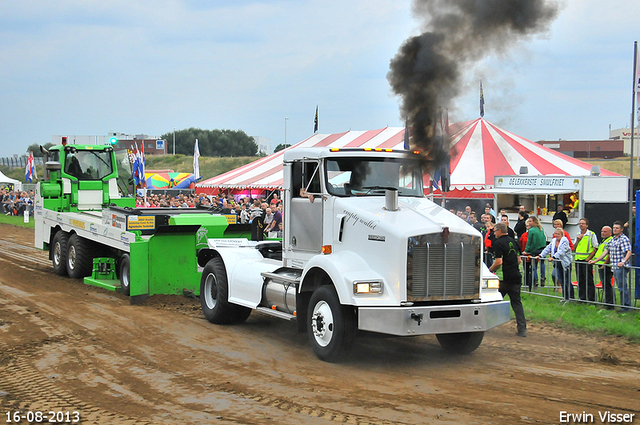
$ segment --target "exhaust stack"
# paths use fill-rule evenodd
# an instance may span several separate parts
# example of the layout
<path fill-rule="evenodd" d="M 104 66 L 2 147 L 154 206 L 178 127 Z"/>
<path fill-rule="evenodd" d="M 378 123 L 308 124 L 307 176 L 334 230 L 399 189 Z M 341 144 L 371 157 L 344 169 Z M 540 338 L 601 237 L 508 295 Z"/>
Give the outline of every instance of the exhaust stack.
<path fill-rule="evenodd" d="M 399 209 L 398 204 L 398 189 L 394 188 L 392 189 L 385 189 L 385 205 L 384 209 L 390 211 L 396 211 Z"/>

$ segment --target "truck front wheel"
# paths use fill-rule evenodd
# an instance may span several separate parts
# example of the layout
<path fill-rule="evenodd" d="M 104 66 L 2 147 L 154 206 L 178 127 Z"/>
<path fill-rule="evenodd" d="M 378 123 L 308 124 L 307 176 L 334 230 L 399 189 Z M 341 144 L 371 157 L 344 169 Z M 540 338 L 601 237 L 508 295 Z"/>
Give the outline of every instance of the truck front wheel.
<path fill-rule="evenodd" d="M 55 235 L 53 239 L 52 246 L 52 261 L 54 272 L 58 275 L 63 276 L 67 276 L 67 268 L 66 264 L 67 260 L 67 253 L 69 236 L 66 232 L 58 231 Z"/>
<path fill-rule="evenodd" d="M 468 354 L 477 349 L 483 340 L 484 332 L 469 332 L 465 333 L 436 334 L 438 341 L 445 350 L 445 351 L 456 354 Z"/>
<path fill-rule="evenodd" d="M 82 278 L 91 274 L 93 265 L 93 243 L 90 241 L 75 234 L 73 234 L 69 239 L 68 244 L 66 265 L 69 278 L 77 279 Z"/>
<path fill-rule="evenodd" d="M 335 289 L 330 285 L 323 285 L 314 291 L 311 297 L 307 315 L 308 336 L 313 349 L 319 359 L 329 362 L 335 362 L 345 357 L 350 351 L 356 332 L 356 318 L 352 307 L 341 305 Z"/>
<path fill-rule="evenodd" d="M 249 316 L 251 312 L 250 308 L 236 305 L 228 302 L 228 282 L 224 263 L 220 257 L 215 257 L 208 261 L 203 270 L 200 288 L 200 298 L 202 309 L 206 319 L 212 323 L 217 324 L 226 324 L 239 323 L 245 321 Z"/>

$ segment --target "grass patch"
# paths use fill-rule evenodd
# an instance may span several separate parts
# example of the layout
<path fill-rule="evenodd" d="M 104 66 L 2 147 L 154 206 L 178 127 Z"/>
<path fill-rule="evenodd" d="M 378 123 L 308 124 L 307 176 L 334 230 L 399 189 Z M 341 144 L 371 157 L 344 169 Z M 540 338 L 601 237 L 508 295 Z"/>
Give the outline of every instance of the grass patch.
<path fill-rule="evenodd" d="M 200 174 L 202 177 L 202 181 L 240 167 L 256 160 L 260 157 L 199 157 Z M 171 169 L 176 172 L 189 173 L 193 173 L 193 157 L 182 155 L 150 155 L 146 157 L 146 169 L 153 170 Z"/>
<path fill-rule="evenodd" d="M 630 158 L 627 157 L 623 158 L 608 159 L 586 158 L 579 158 L 582 160 L 610 171 L 615 172 L 622 175 L 629 176 L 630 174 L 631 162 Z M 634 175 L 636 175 L 640 170 L 635 159 L 634 160 Z"/>
<path fill-rule="evenodd" d="M 619 335 L 635 342 L 640 342 L 640 312 L 634 311 L 627 313 L 621 313 L 578 302 L 572 302 L 563 304 L 556 298 L 529 294 L 522 292 L 522 299 L 527 321 L 552 323 L 566 328 L 587 331 L 593 333 L 611 335 Z"/>
<path fill-rule="evenodd" d="M 29 223 L 24 223 L 24 219 L 23 216 L 7 216 L 3 214 L 0 214 L 0 224 L 8 224 L 17 226 L 22 227 L 34 229 L 35 225 L 33 217 L 30 217 Z"/>
<path fill-rule="evenodd" d="M 199 162 L 201 181 L 211 178 L 237 168 L 261 158 L 256 156 L 254 157 L 200 157 Z M 146 155 L 146 170 L 159 170 L 170 169 L 175 172 L 186 173 L 193 173 L 193 156 L 179 155 Z M 24 177 L 25 171 L 23 167 L 12 169 L 5 166 L 0 166 L 0 170 L 7 176 L 18 180 L 24 182 Z M 43 166 L 37 166 L 37 173 L 41 178 L 44 174 L 44 170 Z M 116 157 L 121 161 L 122 155 L 120 154 Z"/>

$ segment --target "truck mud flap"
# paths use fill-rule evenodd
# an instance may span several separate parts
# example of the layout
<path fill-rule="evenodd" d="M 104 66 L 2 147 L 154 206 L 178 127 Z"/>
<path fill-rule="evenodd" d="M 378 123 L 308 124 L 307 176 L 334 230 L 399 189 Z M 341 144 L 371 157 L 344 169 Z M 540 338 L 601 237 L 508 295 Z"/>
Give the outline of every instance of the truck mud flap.
<path fill-rule="evenodd" d="M 143 303 L 149 296 L 150 295 L 144 294 L 142 295 L 130 296 L 130 305 L 138 305 Z"/>

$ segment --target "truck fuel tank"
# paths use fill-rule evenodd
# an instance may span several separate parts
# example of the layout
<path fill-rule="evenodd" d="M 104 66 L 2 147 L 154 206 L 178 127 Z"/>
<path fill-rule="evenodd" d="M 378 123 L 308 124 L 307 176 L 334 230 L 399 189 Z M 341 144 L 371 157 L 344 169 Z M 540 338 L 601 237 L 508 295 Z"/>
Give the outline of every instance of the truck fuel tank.
<path fill-rule="evenodd" d="M 294 315 L 296 311 L 296 297 L 298 285 L 300 281 L 300 271 L 296 270 L 282 268 L 273 272 L 263 272 L 262 275 L 265 279 L 263 287 L 262 305 L 268 308 Z"/>

